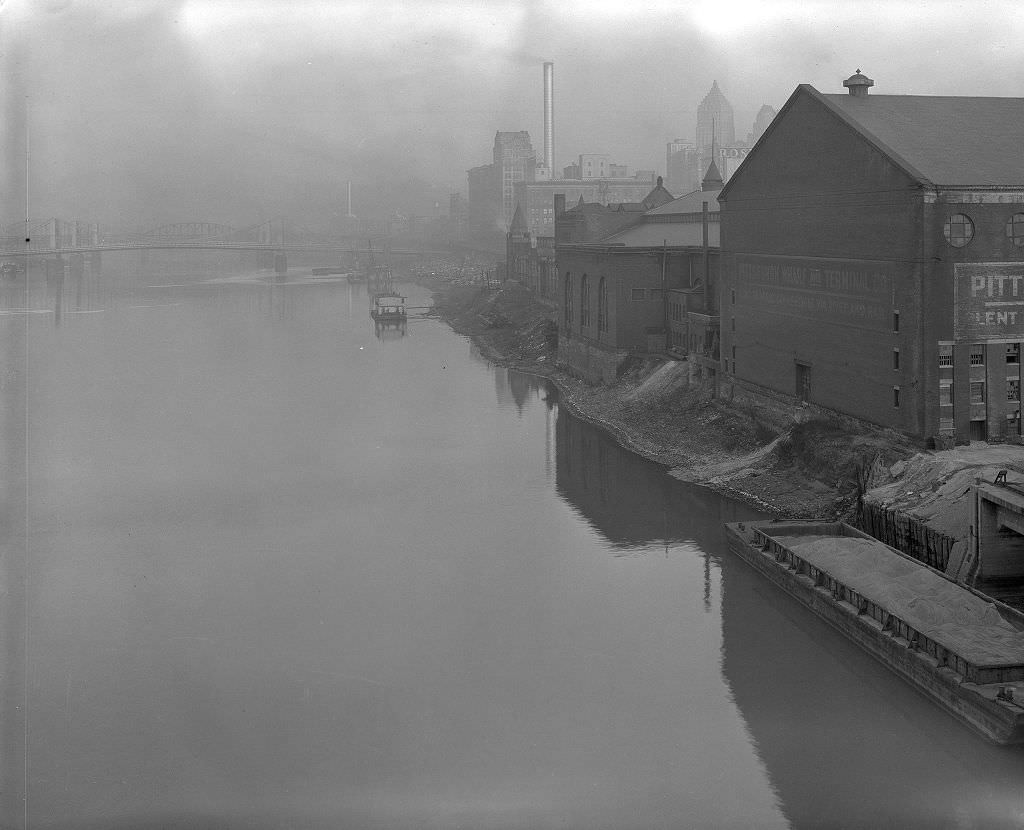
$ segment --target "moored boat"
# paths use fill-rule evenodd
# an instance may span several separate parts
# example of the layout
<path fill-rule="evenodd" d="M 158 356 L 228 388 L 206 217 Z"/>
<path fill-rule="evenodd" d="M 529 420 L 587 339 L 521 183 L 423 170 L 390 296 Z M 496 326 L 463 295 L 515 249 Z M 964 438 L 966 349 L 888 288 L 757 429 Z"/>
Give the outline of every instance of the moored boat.
<path fill-rule="evenodd" d="M 370 315 L 377 322 L 390 321 L 404 321 L 407 316 L 405 305 L 405 297 L 391 291 L 374 295 Z"/>
<path fill-rule="evenodd" d="M 952 579 L 842 522 L 773 521 L 726 524 L 726 533 L 730 550 L 952 715 L 998 744 L 1024 744 L 1024 614 Z"/>

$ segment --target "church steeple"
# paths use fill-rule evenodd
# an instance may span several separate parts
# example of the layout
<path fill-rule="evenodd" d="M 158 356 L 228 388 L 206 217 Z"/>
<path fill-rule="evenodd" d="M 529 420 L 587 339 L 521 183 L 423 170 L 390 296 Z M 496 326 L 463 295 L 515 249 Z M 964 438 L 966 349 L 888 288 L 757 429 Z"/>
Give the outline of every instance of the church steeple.
<path fill-rule="evenodd" d="M 714 120 L 712 126 L 711 161 L 706 171 L 701 184 L 701 191 L 720 191 L 724 186 L 724 182 L 716 163 L 717 151 L 717 145 Z"/>

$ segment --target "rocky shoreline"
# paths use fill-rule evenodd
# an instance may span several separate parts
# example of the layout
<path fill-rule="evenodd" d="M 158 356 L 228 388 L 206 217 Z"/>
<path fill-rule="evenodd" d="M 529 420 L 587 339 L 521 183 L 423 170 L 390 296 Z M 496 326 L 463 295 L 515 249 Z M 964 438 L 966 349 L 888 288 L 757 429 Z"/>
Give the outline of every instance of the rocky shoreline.
<path fill-rule="evenodd" d="M 836 424 L 815 420 L 788 423 L 714 398 L 709 388 L 689 383 L 686 363 L 656 356 L 638 358 L 614 385 L 591 386 L 556 366 L 555 309 L 515 282 L 497 288 L 435 279 L 423 281 L 434 292 L 434 313 L 456 331 L 470 338 L 488 361 L 543 376 L 559 389 L 561 403 L 574 415 L 608 431 L 624 447 L 668 468 L 671 475 L 744 501 L 772 515 L 791 518 L 851 518 L 864 485 L 864 467 L 879 469 L 911 456 L 914 449 L 885 432 L 852 435 Z"/>

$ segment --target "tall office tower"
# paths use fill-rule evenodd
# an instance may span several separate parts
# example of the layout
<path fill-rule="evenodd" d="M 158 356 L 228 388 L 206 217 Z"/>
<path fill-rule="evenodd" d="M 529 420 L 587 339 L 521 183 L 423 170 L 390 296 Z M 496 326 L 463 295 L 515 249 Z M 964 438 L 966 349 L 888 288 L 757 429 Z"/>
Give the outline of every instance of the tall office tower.
<path fill-rule="evenodd" d="M 750 134 L 748 137 L 748 145 L 751 146 L 761 137 L 777 114 L 776 110 L 769 105 L 765 104 L 759 110 L 756 117 Z"/>
<path fill-rule="evenodd" d="M 710 161 L 710 157 L 707 152 L 711 147 L 713 138 L 718 147 L 732 146 L 735 142 L 734 116 L 732 107 L 714 81 L 711 89 L 699 105 L 697 111 L 696 143 L 698 152 Z"/>
<path fill-rule="evenodd" d="M 534 181 L 535 156 L 528 131 L 508 132 L 497 131 L 495 138 L 493 156 L 493 161 L 500 199 L 499 225 L 506 230 L 511 222 L 515 210 L 514 193 L 514 186 L 517 181 Z"/>
<path fill-rule="evenodd" d="M 554 178 L 553 168 L 554 150 L 554 101 L 553 62 L 548 61 L 543 64 L 543 73 L 544 83 L 543 87 L 544 103 L 544 151 L 543 164 L 547 168 L 549 178 Z"/>
<path fill-rule="evenodd" d="M 693 142 L 687 139 L 678 138 L 673 141 L 667 143 L 666 156 L 666 170 L 665 187 L 671 192 L 678 195 L 691 192 L 696 189 L 696 149 Z"/>

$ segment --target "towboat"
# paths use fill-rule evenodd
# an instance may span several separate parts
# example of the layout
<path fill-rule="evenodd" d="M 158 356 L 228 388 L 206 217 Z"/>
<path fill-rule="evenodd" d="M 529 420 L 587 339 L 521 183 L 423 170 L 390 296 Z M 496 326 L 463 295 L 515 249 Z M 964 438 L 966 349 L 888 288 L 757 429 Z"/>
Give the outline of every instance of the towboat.
<path fill-rule="evenodd" d="M 405 305 L 405 297 L 391 292 L 374 295 L 370 315 L 376 322 L 397 321 L 404 321 L 407 316 Z"/>

